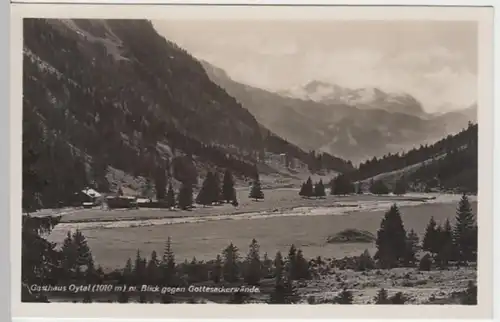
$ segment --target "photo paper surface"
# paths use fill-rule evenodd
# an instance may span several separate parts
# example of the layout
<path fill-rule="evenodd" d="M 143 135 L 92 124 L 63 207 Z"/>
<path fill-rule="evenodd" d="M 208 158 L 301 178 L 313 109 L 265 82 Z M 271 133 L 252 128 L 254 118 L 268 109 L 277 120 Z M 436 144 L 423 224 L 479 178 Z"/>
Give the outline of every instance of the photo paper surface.
<path fill-rule="evenodd" d="M 17 192 L 12 209 L 14 313 L 24 316 L 75 314 L 82 317 L 225 317 L 230 315 L 297 316 L 360 316 L 359 304 L 372 317 L 435 313 L 434 317 L 479 316 L 491 314 L 491 140 L 491 11 L 487 8 L 265 7 L 155 6 L 132 7 L 67 5 L 19 6 L 13 10 L 12 52 L 13 122 L 18 125 L 12 175 Z"/>

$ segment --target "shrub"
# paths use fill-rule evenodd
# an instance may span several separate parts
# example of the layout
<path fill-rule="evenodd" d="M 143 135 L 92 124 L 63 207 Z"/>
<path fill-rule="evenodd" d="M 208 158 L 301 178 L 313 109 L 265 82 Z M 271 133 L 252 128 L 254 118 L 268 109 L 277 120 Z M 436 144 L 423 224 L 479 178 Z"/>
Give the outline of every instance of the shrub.
<path fill-rule="evenodd" d="M 357 264 L 356 270 L 359 271 L 363 271 L 370 270 L 375 268 L 375 263 L 368 251 L 369 250 L 365 250 L 357 259 L 356 266 Z"/>
<path fill-rule="evenodd" d="M 430 255 L 429 254 L 425 254 L 422 258 L 419 263 L 419 270 L 422 271 L 430 271 L 432 266 L 432 260 Z"/>
<path fill-rule="evenodd" d="M 477 305 L 477 285 L 471 281 L 469 281 L 468 286 L 460 302 L 464 305 Z"/>
<path fill-rule="evenodd" d="M 398 305 L 405 304 L 409 299 L 409 298 L 401 292 L 399 292 L 397 293 L 391 297 L 389 299 L 392 304 L 400 304 Z"/>

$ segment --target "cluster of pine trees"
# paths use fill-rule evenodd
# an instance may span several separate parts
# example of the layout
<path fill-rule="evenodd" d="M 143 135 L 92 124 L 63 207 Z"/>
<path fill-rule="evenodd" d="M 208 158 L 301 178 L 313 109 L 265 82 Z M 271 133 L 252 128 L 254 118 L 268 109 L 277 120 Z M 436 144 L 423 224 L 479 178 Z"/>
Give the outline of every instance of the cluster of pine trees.
<path fill-rule="evenodd" d="M 236 206 L 238 204 L 236 196 L 236 192 L 234 187 L 234 183 L 231 172 L 228 169 L 224 174 L 222 186 L 221 187 L 219 177 L 217 173 L 208 172 L 200 190 L 196 198 L 196 203 L 203 205 L 211 205 L 215 203 L 217 204 L 223 201 L 227 203 L 231 203 Z"/>
<path fill-rule="evenodd" d="M 471 262 L 475 262 L 477 255 L 477 223 L 467 196 L 464 194 L 458 205 L 455 224 L 453 228 L 447 220 L 443 227 L 436 227 L 435 221 L 431 219 L 421 245 L 415 231 L 406 232 L 400 214 L 399 208 L 395 205 L 385 214 L 376 238 L 377 252 L 374 257 L 378 262 L 379 267 L 390 268 L 401 266 L 415 266 L 417 252 L 422 249 L 433 254 L 434 263 L 444 268 L 452 261 L 459 265 L 466 265 Z M 422 270 L 429 270 L 432 263 L 430 255 L 426 255 L 421 260 L 419 265 Z"/>
<path fill-rule="evenodd" d="M 233 176 L 230 170 L 226 170 L 221 185 L 218 173 L 209 171 L 206 176 L 198 193 L 193 201 L 193 190 L 192 185 L 183 183 L 177 195 L 177 201 L 171 182 L 166 190 L 161 186 L 157 186 L 157 198 L 160 205 L 168 208 L 172 208 L 176 206 L 184 210 L 192 208 L 194 202 L 203 206 L 216 205 L 223 203 L 231 203 L 235 208 L 239 204 L 237 199 Z M 253 182 L 249 194 L 249 198 L 257 201 L 265 198 L 258 176 Z M 163 180 L 157 180 L 157 182 L 163 183 Z M 160 176 L 164 176 L 164 172 Z"/>
<path fill-rule="evenodd" d="M 168 184 L 168 189 L 165 189 L 166 178 L 164 171 L 158 171 L 156 179 L 156 196 L 160 207 L 171 208 L 177 206 L 181 209 L 185 210 L 191 208 L 194 202 L 204 206 L 224 203 L 230 203 L 234 206 L 238 205 L 234 184 L 234 180 L 230 170 L 225 170 L 222 185 L 221 185 L 218 173 L 209 170 L 194 201 L 193 199 L 193 189 L 191 184 L 187 183 L 182 184 L 177 194 L 177 198 L 171 183 Z"/>
<path fill-rule="evenodd" d="M 340 174 L 330 181 L 330 194 L 333 195 L 346 195 L 355 193 L 360 191 L 359 186 L 357 192 L 355 186 L 353 182 L 351 181 L 351 177 L 347 174 Z"/>
<path fill-rule="evenodd" d="M 83 30 L 100 34 L 109 27 L 122 41 L 123 53 L 110 53 L 104 45 L 90 41 L 61 22 L 42 19 L 25 19 L 24 24 L 23 99 L 23 151 L 32 150 L 37 154 L 36 169 L 49 178 L 37 198 L 45 209 L 73 205 L 75 192 L 89 186 L 101 192 L 109 192 L 109 184 L 106 178 L 109 166 L 129 174 L 153 179 L 155 169 L 166 161 L 158 154 L 159 146 L 169 145 L 172 151 L 194 156 L 202 163 L 232 170 L 235 175 L 252 178 L 257 175 L 256 156 L 265 150 L 286 152 L 308 164 L 312 162 L 307 153 L 276 136 L 263 137 L 260 126 L 253 116 L 219 86 L 210 81 L 200 63 L 179 47 L 159 36 L 147 21 L 136 21 L 132 24 L 119 21 L 106 21 L 106 26 L 84 20 L 70 21 Z M 341 159 L 325 155 L 322 167 L 342 171 L 350 166 Z M 177 180 L 185 182 L 175 170 L 173 175 Z M 153 53 L 163 58 L 151 61 Z M 227 122 L 228 116 L 233 122 Z M 192 79 L 198 80 L 194 85 Z"/>
<path fill-rule="evenodd" d="M 330 192 L 331 195 L 340 195 L 361 194 L 363 193 L 361 183 L 353 183 L 348 174 L 339 174 L 329 182 Z M 321 179 L 314 186 L 310 177 L 309 177 L 307 181 L 303 183 L 299 192 L 300 196 L 308 198 L 313 197 L 322 197 L 326 196 L 325 187 Z M 374 180 L 372 179 L 370 183 L 369 190 L 370 193 L 378 195 L 390 194 L 391 190 L 382 180 Z M 396 195 L 405 195 L 408 189 L 407 179 L 402 175 L 393 185 L 392 193 Z"/>
<path fill-rule="evenodd" d="M 321 179 L 316 183 L 313 185 L 311 178 L 309 177 L 306 182 L 303 183 L 299 192 L 299 195 L 303 197 L 309 198 L 313 197 L 322 198 L 326 196 L 325 186 L 324 185 L 322 180 Z"/>
<path fill-rule="evenodd" d="M 260 286 L 262 279 L 274 279 L 274 286 L 269 295 L 268 303 L 282 304 L 294 303 L 299 300 L 292 282 L 296 280 L 312 279 L 308 262 L 304 257 L 302 251 L 291 244 L 287 257 L 283 258 L 282 252 L 277 252 L 274 260 L 270 259 L 266 252 L 261 258 L 260 246 L 255 239 L 251 240 L 247 255 L 242 258 L 239 249 L 231 243 L 212 261 L 198 261 L 195 257 L 190 261 L 186 260 L 182 263 L 176 265 L 170 238 L 168 238 L 163 256 L 160 260 L 154 250 L 149 259 L 141 257 L 139 250 L 134 261 L 128 259 L 123 269 L 114 273 L 123 276 L 118 278 L 119 282 L 129 285 L 140 285 L 144 284 L 180 287 L 195 283 L 203 283 L 212 282 L 216 284 L 235 285 L 251 285 Z M 230 298 L 228 303 L 243 303 L 247 294 L 235 294 Z M 175 301 L 172 296 L 167 295 L 162 297 L 161 302 L 168 303 Z M 146 302 L 147 294 L 141 294 L 138 302 Z M 119 297 L 121 302 L 130 300 L 122 293 Z"/>
<path fill-rule="evenodd" d="M 60 221 L 61 217 L 33 217 L 29 215 L 23 215 L 22 224 L 22 302 L 48 302 L 45 291 L 30 289 L 30 285 L 59 285 L 61 280 L 83 283 L 108 283 L 113 281 L 145 284 L 157 279 L 161 285 L 175 285 L 182 282 L 202 282 L 209 278 L 216 283 L 220 282 L 257 284 L 264 278 L 272 277 L 275 282 L 269 299 L 269 303 L 295 303 L 298 299 L 293 284 L 294 280 L 314 278 L 313 267 L 316 260 L 306 261 L 301 250 L 292 245 L 286 259 L 278 251 L 273 262 L 265 254 L 261 261 L 258 242 L 253 239 L 245 260 L 241 262 L 238 249 L 231 243 L 213 262 L 200 262 L 195 259 L 176 265 L 170 239 L 166 243 L 165 251 L 160 261 L 153 252 L 149 261 L 137 254 L 134 266 L 129 259 L 124 269 L 106 274 L 100 267 L 96 268 L 92 255 L 85 238 L 81 232 L 68 233 L 61 249 L 56 249 L 56 245 L 45 238 Z M 468 198 L 464 195 L 458 206 L 455 227 L 445 223 L 443 228 L 437 227 L 431 221 L 425 235 L 423 245 L 419 245 L 418 236 L 412 231 L 406 233 L 398 207 L 394 205 L 386 214 L 377 233 L 375 263 L 366 251 L 355 263 L 360 271 L 379 267 L 414 266 L 416 262 L 415 254 L 421 247 L 433 254 L 435 263 L 442 267 L 444 263 L 454 262 L 458 265 L 464 265 L 475 261 L 477 257 L 477 226 Z M 35 192 L 44 179 L 28 167 L 23 170 L 23 174 L 30 177 L 30 189 Z M 336 301 L 340 303 L 348 303 L 350 298 L 348 290 L 343 290 Z M 467 292 L 466 304 L 474 303 L 474 285 Z M 244 303 L 244 294 L 238 294 L 231 299 L 231 303 Z M 121 302 L 129 302 L 129 294 L 119 294 L 117 300 Z M 419 266 L 424 269 L 429 256 L 421 259 Z M 92 294 L 86 293 L 83 302 L 92 302 Z M 173 300 L 167 296 L 161 299 L 164 303 Z M 33 200 L 30 208 L 36 208 L 37 203 Z M 144 294 L 139 300 L 143 302 L 147 301 Z"/>
<path fill-rule="evenodd" d="M 317 277 L 318 265 L 324 264 L 321 258 L 306 260 L 301 250 L 291 245 L 286 258 L 278 251 L 273 261 L 265 254 L 261 257 L 259 243 L 254 239 L 250 242 L 247 255 L 241 258 L 239 249 L 231 243 L 213 260 L 204 262 L 195 259 L 176 264 L 171 238 L 168 238 L 161 259 L 154 250 L 149 258 L 142 257 L 138 250 L 135 260 L 128 259 L 123 269 L 104 274 L 101 267 L 96 267 L 90 250 L 82 233 L 78 230 L 67 235 L 60 250 L 56 249 L 54 244 L 46 241 L 44 237 L 58 222 L 60 218 L 50 217 L 40 218 L 27 215 L 23 217 L 22 279 L 23 287 L 22 297 L 24 301 L 47 302 L 48 299 L 43 291 L 30 290 L 28 285 L 61 285 L 61 283 L 114 283 L 118 285 L 136 285 L 185 286 L 190 284 L 212 282 L 216 284 L 235 285 L 255 285 L 260 286 L 263 279 L 271 279 L 275 282 L 269 293 L 268 303 L 295 303 L 299 301 L 294 281 L 309 280 Z M 442 228 L 431 219 L 421 245 L 415 231 L 406 232 L 397 205 L 392 206 L 382 219 L 376 242 L 377 252 L 373 259 L 367 251 L 355 259 L 353 269 L 363 271 L 377 268 L 410 267 L 417 267 L 416 254 L 421 250 L 427 251 L 432 255 L 426 254 L 418 263 L 419 270 L 431 270 L 434 264 L 442 270 L 453 262 L 457 265 L 466 265 L 477 260 L 477 225 L 467 197 L 464 194 L 457 209 L 456 222 L 453 228 L 447 220 Z M 166 294 L 159 299 L 145 292 L 137 293 L 123 292 L 116 295 L 115 301 L 124 303 L 135 300 L 143 303 L 157 301 L 164 303 L 171 303 L 176 301 L 172 295 Z M 388 298 L 385 290 L 381 290 L 374 301 L 377 304 L 404 304 L 408 299 L 401 293 Z M 344 289 L 329 303 L 344 304 L 351 304 L 353 299 L 351 291 Z M 474 303 L 474 284 L 467 291 L 463 300 L 464 305 Z M 229 299 L 229 303 L 244 303 L 247 295 L 243 294 L 235 294 Z M 73 296 L 74 301 L 82 301 L 87 303 L 97 300 L 92 293 L 86 293 L 78 300 Z M 336 264 L 341 270 L 351 266 L 341 266 Z M 317 302 L 307 300 L 312 304 Z"/>
<path fill-rule="evenodd" d="M 478 171 L 478 150 L 477 141 L 474 141 L 465 148 L 458 148 L 449 150 L 445 156 L 434 161 L 424 165 L 409 175 L 410 182 L 415 186 L 425 191 L 435 189 L 466 193 L 477 193 L 478 179 L 477 175 Z"/>
<path fill-rule="evenodd" d="M 432 262 L 441 268 L 446 267 L 453 261 L 460 265 L 477 261 L 478 235 L 478 229 L 476 219 L 466 195 L 463 195 L 462 199 L 460 200 L 455 221 L 453 228 L 448 219 L 442 226 L 438 225 L 432 216 L 426 229 L 422 245 L 423 250 L 428 251 L 427 257 L 422 260 L 421 269 L 429 270 Z"/>
<path fill-rule="evenodd" d="M 257 174 L 254 152 L 261 152 L 265 147 L 259 125 L 253 117 L 222 89 L 210 81 L 199 63 L 178 47 L 158 36 L 145 20 L 132 25 L 107 21 L 123 37 L 125 50 L 132 60 L 114 59 L 104 46 L 88 43 L 72 30 L 65 28 L 62 22 L 50 22 L 43 19 L 26 19 L 24 23 L 25 57 L 23 64 L 23 154 L 33 151 L 37 156 L 34 165 L 37 171 L 48 178 L 38 193 L 38 200 L 45 209 L 73 205 L 74 193 L 88 186 L 102 192 L 109 192 L 110 187 L 106 177 L 110 166 L 132 175 L 154 179 L 155 169 L 162 166 L 165 161 L 158 153 L 159 145 L 168 145 L 174 153 L 180 151 L 184 154 L 196 156 L 199 162 L 231 170 L 238 176 L 254 178 Z M 200 108 L 215 104 L 228 106 L 242 126 L 234 126 L 233 122 L 225 122 L 228 116 L 223 108 Z M 151 65 L 148 58 L 152 51 L 148 47 L 160 53 L 160 57 L 177 57 L 176 64 L 171 64 L 170 59 L 164 58 Z M 78 19 L 76 23 L 95 32 L 93 24 Z M 174 171 L 171 176 L 184 183 L 178 172 Z M 136 30 L 142 30 L 153 37 L 139 36 Z M 193 87 L 189 79 L 198 79 L 202 82 Z M 205 95 L 189 95 L 193 90 L 198 94 L 200 87 Z M 143 62 L 138 69 L 132 61 Z M 171 73 L 177 73 L 184 77 L 176 77 Z M 281 144 L 275 141 L 275 149 Z M 144 47 L 138 46 L 145 40 Z"/>

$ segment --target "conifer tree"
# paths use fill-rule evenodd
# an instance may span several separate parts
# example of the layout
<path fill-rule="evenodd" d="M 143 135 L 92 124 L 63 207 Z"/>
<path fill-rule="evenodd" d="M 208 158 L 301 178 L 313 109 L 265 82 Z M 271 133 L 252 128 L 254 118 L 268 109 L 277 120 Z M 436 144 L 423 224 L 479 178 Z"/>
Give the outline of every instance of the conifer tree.
<path fill-rule="evenodd" d="M 103 279 L 103 278 L 105 275 L 105 274 L 101 266 L 99 265 L 95 271 L 97 278 L 98 276 L 99 283 L 102 283 Z"/>
<path fill-rule="evenodd" d="M 93 301 L 91 295 L 91 293 L 89 292 L 85 292 L 84 295 L 83 301 L 81 302 L 86 303 L 92 303 Z"/>
<path fill-rule="evenodd" d="M 351 291 L 350 291 L 346 288 L 345 288 L 334 298 L 334 302 L 337 304 L 352 304 L 353 302 L 353 296 Z"/>
<path fill-rule="evenodd" d="M 216 258 L 212 272 L 212 279 L 214 283 L 218 283 L 221 281 L 222 277 L 222 260 L 220 255 L 218 254 Z"/>
<path fill-rule="evenodd" d="M 62 277 L 57 275 L 61 272 L 57 269 L 60 265 L 60 252 L 55 249 L 56 244 L 49 241 L 45 238 L 60 221 L 61 217 L 54 216 L 40 217 L 32 217 L 29 213 L 38 209 L 41 205 L 41 194 L 48 182 L 37 170 L 35 164 L 40 155 L 33 143 L 25 140 L 25 133 L 23 133 L 23 139 L 22 146 L 23 150 L 22 157 L 22 211 L 27 213 L 22 215 L 22 252 L 21 279 L 22 283 L 21 298 L 22 302 L 48 302 L 47 297 L 41 292 L 34 291 L 29 289 L 29 284 L 46 285 L 52 280 L 58 280 Z"/>
<path fill-rule="evenodd" d="M 389 194 L 389 189 L 382 180 L 377 180 L 373 182 L 372 183 L 370 187 L 370 191 L 372 194 L 381 195 Z"/>
<path fill-rule="evenodd" d="M 171 237 L 169 236 L 167 240 L 165 245 L 161 263 L 161 267 L 164 285 L 171 285 L 174 279 L 175 273 L 175 256 L 171 244 Z"/>
<path fill-rule="evenodd" d="M 336 178 L 334 178 L 330 180 L 329 185 L 330 191 L 330 195 L 335 195 L 335 186 Z"/>
<path fill-rule="evenodd" d="M 192 187 L 190 184 L 184 183 L 183 183 L 180 189 L 178 196 L 178 205 L 180 209 L 185 210 L 189 209 L 192 207 L 193 201 L 192 191 Z"/>
<path fill-rule="evenodd" d="M 249 251 L 245 263 L 245 274 L 244 279 L 247 284 L 252 285 L 258 285 L 261 278 L 262 266 L 260 259 L 259 251 L 260 247 L 256 240 L 253 239 L 249 247 Z"/>
<path fill-rule="evenodd" d="M 416 255 L 419 250 L 419 240 L 418 236 L 413 229 L 407 234 L 406 241 L 406 250 L 404 258 L 404 261 L 405 265 L 409 265 L 411 266 L 415 265 L 416 261 L 417 261 L 416 256 Z"/>
<path fill-rule="evenodd" d="M 171 183 L 169 183 L 167 192 L 166 197 L 166 204 L 167 208 L 172 208 L 176 206 L 175 194 Z"/>
<path fill-rule="evenodd" d="M 210 205 L 213 203 L 216 196 L 215 187 L 215 181 L 214 176 L 212 172 L 208 172 L 206 177 L 202 184 L 202 186 L 196 198 L 196 202 L 199 204 L 206 206 L 206 205 Z"/>
<path fill-rule="evenodd" d="M 423 240 L 422 247 L 423 250 L 428 251 L 434 254 L 438 252 L 439 244 L 439 234 L 437 231 L 437 225 L 434 219 L 434 217 L 431 217 L 427 226 Z"/>
<path fill-rule="evenodd" d="M 118 303 L 128 303 L 129 301 L 129 295 L 127 291 L 123 291 L 118 294 Z"/>
<path fill-rule="evenodd" d="M 466 305 L 477 305 L 477 285 L 473 284 L 475 283 L 469 280 L 468 285 L 468 286 L 462 299 L 461 300 L 461 304 Z"/>
<path fill-rule="evenodd" d="M 289 248 L 288 256 L 286 260 L 287 276 L 290 281 L 295 280 L 297 277 L 297 250 L 293 243 Z"/>
<path fill-rule="evenodd" d="M 295 279 L 310 279 L 311 277 L 309 270 L 309 265 L 308 261 L 304 258 L 303 253 L 301 249 L 298 249 L 295 258 L 295 263 L 296 267 L 295 272 L 296 274 Z"/>
<path fill-rule="evenodd" d="M 124 281 L 125 284 L 132 284 L 133 274 L 133 269 L 132 262 L 131 258 L 128 258 L 128 259 L 123 270 L 122 274 Z"/>
<path fill-rule="evenodd" d="M 147 303 L 147 296 L 145 292 L 140 292 L 139 299 L 139 303 Z"/>
<path fill-rule="evenodd" d="M 222 191 L 223 199 L 224 199 L 227 204 L 236 200 L 236 192 L 234 186 L 234 182 L 231 171 L 227 169 L 224 174 L 223 180 Z"/>
<path fill-rule="evenodd" d="M 436 261 L 440 265 L 441 269 L 447 267 L 450 260 L 454 258 L 456 254 L 455 248 L 453 242 L 453 231 L 448 218 L 444 224 L 443 228 L 437 230 L 439 237 L 438 241 L 439 243 L 439 247 L 436 247 L 437 252 Z"/>
<path fill-rule="evenodd" d="M 265 252 L 263 257 L 262 264 L 262 269 L 263 275 L 264 277 L 268 277 L 270 275 L 272 268 L 273 262 L 268 256 L 267 252 Z"/>
<path fill-rule="evenodd" d="M 350 194 L 355 192 L 355 188 L 354 185 L 350 179 L 346 174 L 339 174 L 333 181 L 331 193 L 331 194 L 338 195 L 345 195 Z"/>
<path fill-rule="evenodd" d="M 299 196 L 304 197 L 306 197 L 306 192 L 305 194 L 306 188 L 306 183 L 304 183 L 306 182 L 302 183 L 301 188 L 299 192 Z"/>
<path fill-rule="evenodd" d="M 144 257 L 141 262 L 141 266 L 143 277 L 142 275 L 141 281 L 147 281 L 147 266 L 148 262 L 146 257 Z"/>
<path fill-rule="evenodd" d="M 430 271 L 432 267 L 432 261 L 431 257 L 427 252 L 421 259 L 419 263 L 419 270 L 422 271 Z"/>
<path fill-rule="evenodd" d="M 158 167 L 156 170 L 155 176 L 154 178 L 155 182 L 156 198 L 160 201 L 165 199 L 166 187 L 166 182 L 167 184 L 165 169 L 162 167 Z"/>
<path fill-rule="evenodd" d="M 216 170 L 214 173 L 213 188 L 212 194 L 212 198 L 214 203 L 220 204 L 220 202 L 224 200 L 223 197 L 221 183 L 220 179 L 219 174 Z"/>
<path fill-rule="evenodd" d="M 407 190 L 407 184 L 405 179 L 403 175 L 399 180 L 396 181 L 393 192 L 396 195 L 402 195 L 406 194 Z"/>
<path fill-rule="evenodd" d="M 288 277 L 284 275 L 285 271 L 285 264 L 282 257 L 281 252 L 278 251 L 275 256 L 274 265 L 275 286 L 273 291 L 270 296 L 269 303 L 272 304 L 289 304 L 296 303 L 299 299 L 297 295 L 296 291 L 292 284 L 292 280 Z M 296 253 L 293 249 L 291 253 Z M 295 249 L 295 247 L 292 248 Z"/>
<path fill-rule="evenodd" d="M 87 243 L 87 241 L 85 237 L 81 231 L 77 229 L 73 235 L 72 239 L 76 249 L 77 255 L 77 265 L 81 266 L 86 264 L 89 263 L 89 258 L 93 257 L 92 256 L 90 249 Z"/>
<path fill-rule="evenodd" d="M 314 194 L 314 189 L 312 181 L 310 177 L 308 177 L 307 181 L 304 183 L 303 184 L 300 193 L 299 191 L 299 195 L 307 198 L 312 197 Z"/>
<path fill-rule="evenodd" d="M 249 198 L 253 199 L 256 201 L 260 199 L 264 199 L 264 194 L 261 187 L 260 181 L 257 178 L 253 183 L 249 196 Z"/>
<path fill-rule="evenodd" d="M 404 258 L 407 249 L 406 238 L 406 232 L 404 228 L 399 209 L 395 203 L 386 214 L 382 220 L 380 228 L 377 233 L 377 238 L 376 240 L 377 252 L 374 259 L 378 260 L 382 267 L 387 268 L 391 268 L 397 266 Z"/>
<path fill-rule="evenodd" d="M 197 257 L 193 257 L 191 261 L 188 265 L 187 263 L 187 273 L 189 281 L 189 282 L 194 283 L 199 282 L 199 273 L 198 275 L 199 269 L 199 263 L 196 258 Z"/>
<path fill-rule="evenodd" d="M 358 260 L 357 266 L 357 270 L 360 271 L 365 271 L 370 270 L 375 268 L 375 264 L 368 250 L 366 249 L 360 256 Z"/>
<path fill-rule="evenodd" d="M 95 268 L 94 260 L 93 260 L 92 256 L 89 256 L 87 259 L 86 269 L 85 274 L 85 281 L 90 284 L 97 283 L 99 282 L 99 279 L 98 274 Z"/>
<path fill-rule="evenodd" d="M 459 203 L 457 210 L 455 224 L 453 232 L 453 239 L 455 248 L 456 248 L 459 264 L 465 263 L 475 259 L 475 255 L 478 251 L 474 247 L 477 243 L 477 237 L 475 227 L 475 217 L 472 211 L 467 195 L 463 194 L 462 198 Z"/>
<path fill-rule="evenodd" d="M 224 263 L 223 266 L 223 277 L 226 282 L 235 282 L 239 280 L 240 274 L 239 268 L 238 266 L 239 252 L 238 248 L 231 243 L 227 248 L 223 250 Z"/>
<path fill-rule="evenodd" d="M 279 250 L 276 254 L 274 261 L 274 269 L 275 283 L 276 285 L 281 284 L 283 283 L 285 266 L 283 259 L 283 258 L 280 251 Z"/>
<path fill-rule="evenodd" d="M 61 250 L 62 258 L 62 267 L 63 271 L 67 278 L 72 278 L 76 272 L 77 260 L 78 256 L 76 246 L 73 241 L 71 232 L 69 230 L 66 237 L 63 242 L 63 245 Z"/>
<path fill-rule="evenodd" d="M 134 269 L 133 268 L 134 281 L 136 284 L 140 284 L 144 282 L 144 278 L 146 267 L 142 264 L 144 263 L 139 250 L 137 250 L 135 262 Z"/>
<path fill-rule="evenodd" d="M 245 302 L 245 296 L 242 292 L 238 291 L 234 293 L 232 293 L 230 298 L 228 302 L 228 304 L 244 304 Z"/>
<path fill-rule="evenodd" d="M 321 198 L 326 196 L 325 189 L 324 185 L 321 179 L 320 179 L 318 183 L 315 185 L 314 190 L 314 195 Z"/>
<path fill-rule="evenodd" d="M 409 300 L 407 296 L 401 292 L 397 292 L 397 293 L 390 297 L 389 301 L 390 299 L 391 304 L 399 305 L 403 305 L 404 304 Z"/>
<path fill-rule="evenodd" d="M 270 296 L 269 303 L 272 304 L 293 304 L 299 302 L 300 298 L 297 294 L 295 287 L 292 285 L 292 281 L 285 279 L 282 283 L 276 284 L 273 291 Z"/>
<path fill-rule="evenodd" d="M 153 250 L 149 261 L 147 265 L 146 270 L 147 277 L 149 284 L 153 285 L 158 284 L 160 278 L 159 269 L 159 262 L 158 260 L 156 251 Z"/>
<path fill-rule="evenodd" d="M 174 303 L 174 300 L 172 295 L 168 293 L 164 293 L 166 294 L 162 294 L 160 300 L 161 303 L 166 304 L 170 303 Z"/>
<path fill-rule="evenodd" d="M 374 299 L 375 304 L 380 304 L 384 305 L 391 304 L 391 303 L 388 297 L 388 292 L 383 288 L 378 291 L 377 295 Z"/>
<path fill-rule="evenodd" d="M 361 182 L 358 182 L 355 186 L 355 193 L 359 195 L 359 194 L 363 194 Z"/>

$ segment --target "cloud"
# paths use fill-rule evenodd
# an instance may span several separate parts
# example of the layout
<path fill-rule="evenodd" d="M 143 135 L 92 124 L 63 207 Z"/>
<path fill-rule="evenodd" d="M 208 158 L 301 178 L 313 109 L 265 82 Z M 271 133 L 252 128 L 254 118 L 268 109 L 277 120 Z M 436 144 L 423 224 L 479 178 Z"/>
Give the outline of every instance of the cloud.
<path fill-rule="evenodd" d="M 459 38 L 454 29 L 444 23 L 435 25 L 425 22 L 398 27 L 397 23 L 375 24 L 349 22 L 349 25 L 339 24 L 316 26 L 305 25 L 297 26 L 268 25 L 234 25 L 234 31 L 230 25 L 219 26 L 201 25 L 195 28 L 192 24 L 177 27 L 171 26 L 163 31 L 167 38 L 176 42 L 197 57 L 224 69 L 234 80 L 254 86 L 276 91 L 302 85 L 312 80 L 326 81 L 348 88 L 377 87 L 387 91 L 407 92 L 420 100 L 427 111 L 436 113 L 442 105 L 466 106 L 477 100 L 476 49 L 472 50 L 475 39 L 473 26 L 456 24 L 471 33 L 462 32 Z"/>
<path fill-rule="evenodd" d="M 453 105 L 459 108 L 469 105 L 477 100 L 477 76 L 462 66 L 460 53 L 454 53 L 437 48 L 431 48 L 418 52 L 401 52 L 388 58 L 382 51 L 361 49 L 339 50 L 335 52 L 329 52 L 318 50 L 311 50 L 301 55 L 297 54 L 284 57 L 282 53 L 274 55 L 267 55 L 258 50 L 259 54 L 247 56 L 230 65 L 215 59 L 214 63 L 227 64 L 229 75 L 238 81 L 276 91 L 304 84 L 312 79 L 326 81 L 348 88 L 377 87 L 387 91 L 410 93 L 422 102 L 424 108 L 430 112 L 438 112 L 440 107 L 444 105 Z"/>

